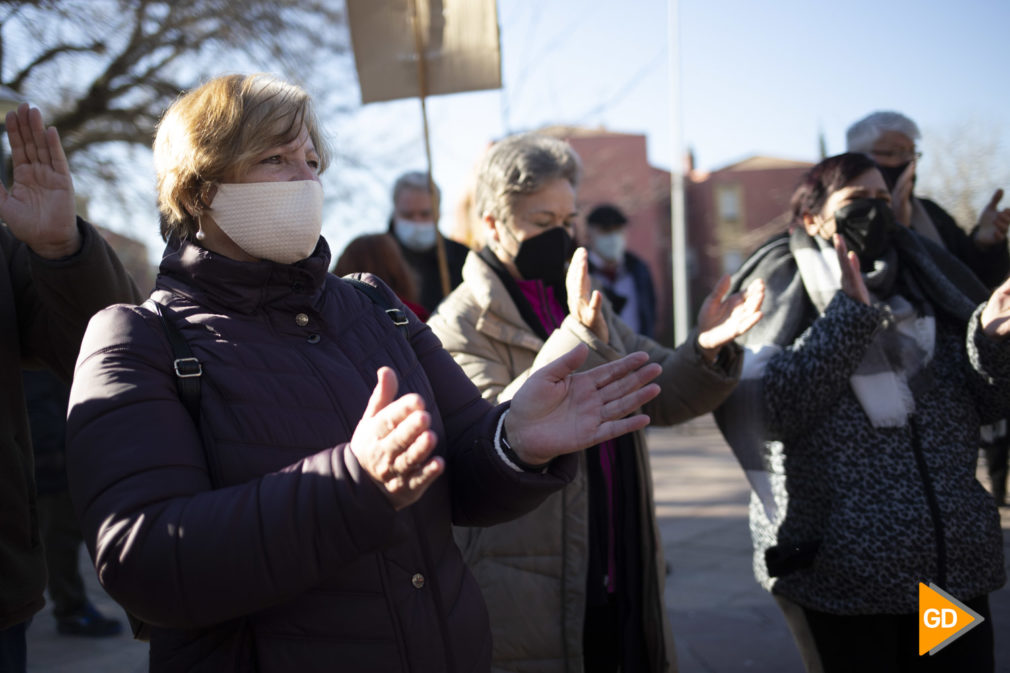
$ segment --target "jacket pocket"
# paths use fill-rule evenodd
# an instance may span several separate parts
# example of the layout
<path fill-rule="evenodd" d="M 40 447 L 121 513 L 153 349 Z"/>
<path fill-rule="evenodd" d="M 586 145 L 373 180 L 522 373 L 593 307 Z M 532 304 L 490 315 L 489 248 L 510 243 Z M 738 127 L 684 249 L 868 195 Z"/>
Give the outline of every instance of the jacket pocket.
<path fill-rule="evenodd" d="M 809 567 L 813 564 L 822 542 L 819 538 L 785 545 L 778 545 L 768 548 L 765 552 L 765 563 L 769 577 L 781 577 Z"/>

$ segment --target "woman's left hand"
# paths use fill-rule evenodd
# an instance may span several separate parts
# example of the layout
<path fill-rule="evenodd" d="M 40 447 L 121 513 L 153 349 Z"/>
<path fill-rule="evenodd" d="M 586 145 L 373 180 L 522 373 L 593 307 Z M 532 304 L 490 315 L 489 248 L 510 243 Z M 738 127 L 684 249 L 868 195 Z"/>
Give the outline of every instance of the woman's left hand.
<path fill-rule="evenodd" d="M 505 429 L 513 449 L 522 461 L 534 465 L 545 464 L 557 456 L 577 451 L 645 427 L 650 419 L 644 414 L 628 415 L 658 395 L 660 387 L 650 382 L 662 372 L 659 364 L 650 363 L 647 353 L 636 352 L 614 361 L 583 372 L 576 372 L 588 356 L 589 348 L 582 344 L 531 375 L 515 394 L 505 422 Z"/>
<path fill-rule="evenodd" d="M 1010 332 L 1010 279 L 1007 279 L 993 292 L 981 314 L 980 319 L 983 331 L 987 337 L 998 340 L 1006 339 Z"/>
<path fill-rule="evenodd" d="M 739 292 L 727 297 L 731 282 L 730 275 L 723 275 L 713 292 L 706 299 L 699 314 L 699 331 L 697 342 L 703 357 L 710 363 L 714 362 L 721 348 L 746 332 L 756 324 L 762 316 L 760 309 L 764 298 L 765 287 L 761 278 L 751 282 L 744 292 Z"/>
<path fill-rule="evenodd" d="M 573 256 L 566 277 L 566 288 L 569 313 L 590 330 L 604 343 L 609 343 L 609 329 L 602 312 L 602 296 L 600 292 L 592 289 L 588 268 L 588 253 L 584 247 L 578 247 Z"/>

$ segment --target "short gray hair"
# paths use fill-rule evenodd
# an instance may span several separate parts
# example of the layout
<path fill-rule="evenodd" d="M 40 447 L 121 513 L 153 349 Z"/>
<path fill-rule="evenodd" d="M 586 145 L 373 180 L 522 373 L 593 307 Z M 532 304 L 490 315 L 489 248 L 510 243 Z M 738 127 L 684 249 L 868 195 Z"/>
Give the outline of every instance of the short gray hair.
<path fill-rule="evenodd" d="M 503 220 L 506 214 L 511 214 L 515 196 L 532 193 L 542 188 L 545 183 L 557 178 L 564 178 L 576 189 L 581 175 L 581 161 L 569 144 L 563 140 L 534 133 L 525 133 L 507 137 L 491 146 L 482 160 L 477 172 L 474 202 L 477 218 L 482 219 L 489 213 L 497 220 Z"/>
<path fill-rule="evenodd" d="M 847 151 L 852 152 L 869 153 L 873 145 L 883 133 L 890 131 L 898 132 L 906 136 L 914 142 L 920 139 L 921 135 L 918 127 L 915 122 L 900 113 L 892 111 L 877 111 L 856 122 L 849 127 L 846 134 L 847 146 Z"/>
<path fill-rule="evenodd" d="M 429 177 L 428 173 L 420 171 L 410 171 L 399 176 L 394 184 L 392 192 L 392 199 L 394 206 L 400 194 L 407 189 L 414 189 L 427 193 L 430 185 L 433 189 L 436 202 L 440 202 L 441 198 L 440 188 L 432 180 L 429 186 Z"/>

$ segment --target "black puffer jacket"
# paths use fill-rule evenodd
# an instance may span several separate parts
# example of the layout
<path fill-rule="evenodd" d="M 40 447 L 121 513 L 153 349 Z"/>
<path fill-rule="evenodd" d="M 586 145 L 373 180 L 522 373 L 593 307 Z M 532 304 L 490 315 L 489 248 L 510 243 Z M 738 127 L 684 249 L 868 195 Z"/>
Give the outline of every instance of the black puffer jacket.
<path fill-rule="evenodd" d="M 151 643 L 151 671 L 244 670 L 255 665 L 259 671 L 481 671 L 489 668 L 491 645 L 486 609 L 452 539 L 451 522 L 478 525 L 504 521 L 530 509 L 571 477 L 575 458 L 558 459 L 546 475 L 519 474 L 504 465 L 489 446 L 499 411 L 484 400 L 425 325 L 411 318 L 409 343 L 378 306 L 348 284 L 327 272 L 330 254 L 323 240 L 311 258 L 293 265 L 235 262 L 187 243 L 168 247 L 155 293 L 177 313 L 180 328 L 203 365 L 202 428 L 221 487 L 212 489 L 198 431 L 177 397 L 169 347 L 159 324 L 147 309 L 120 306 L 98 314 L 86 333 L 71 399 L 68 459 L 72 492 L 102 584 L 130 611 L 156 626 Z M 416 392 L 424 398 L 447 470 L 416 504 L 396 513 L 346 447 L 376 382 L 376 369 L 390 365 L 399 376 L 399 393 Z"/>

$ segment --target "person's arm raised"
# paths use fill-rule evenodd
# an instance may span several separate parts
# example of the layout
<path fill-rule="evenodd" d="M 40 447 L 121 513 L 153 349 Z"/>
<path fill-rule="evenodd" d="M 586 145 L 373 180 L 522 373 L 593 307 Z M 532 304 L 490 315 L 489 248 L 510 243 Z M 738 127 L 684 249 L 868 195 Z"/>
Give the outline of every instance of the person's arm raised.
<path fill-rule="evenodd" d="M 76 223 L 73 185 L 66 157 L 55 128 L 45 128 L 40 111 L 24 103 L 17 110 L 7 114 L 6 122 L 11 148 L 13 167 L 13 183 L 9 190 L 0 186 L 0 215 L 7 224 L 12 234 L 27 245 L 39 256 L 48 259 L 59 259 L 75 254 L 81 247 L 81 236 Z"/>

